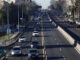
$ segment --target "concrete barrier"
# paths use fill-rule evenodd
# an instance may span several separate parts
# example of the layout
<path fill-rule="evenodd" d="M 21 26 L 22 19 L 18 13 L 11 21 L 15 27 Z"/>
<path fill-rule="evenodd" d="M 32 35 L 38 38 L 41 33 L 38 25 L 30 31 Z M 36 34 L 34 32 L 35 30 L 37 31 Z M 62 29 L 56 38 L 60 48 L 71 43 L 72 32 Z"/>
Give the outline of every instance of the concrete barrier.
<path fill-rule="evenodd" d="M 61 33 L 69 42 L 69 43 L 73 45 L 75 40 L 75 39 L 70 36 L 64 29 L 59 26 L 57 27 L 59 28 L 57 28 L 60 33 L 61 31 Z"/>
<path fill-rule="evenodd" d="M 58 31 L 62 32 L 61 33 L 67 40 L 71 45 L 74 45 L 75 41 L 75 39 L 70 35 L 62 28 L 59 26 L 58 25 L 58 29 L 57 27 Z M 76 47 L 74 47 L 79 54 L 80 54 L 80 44 L 78 43 L 77 42 Z"/>
<path fill-rule="evenodd" d="M 75 41 L 75 39 L 69 34 L 61 27 L 58 25 L 57 29 L 67 40 L 71 45 L 74 45 Z M 80 54 L 80 44 L 78 42 L 75 47 L 74 47 L 76 51 Z M 48 16 L 50 20 L 51 21 L 55 24 L 53 25 L 57 25 L 54 21 L 53 22 L 51 18 L 50 17 L 48 13 Z"/>

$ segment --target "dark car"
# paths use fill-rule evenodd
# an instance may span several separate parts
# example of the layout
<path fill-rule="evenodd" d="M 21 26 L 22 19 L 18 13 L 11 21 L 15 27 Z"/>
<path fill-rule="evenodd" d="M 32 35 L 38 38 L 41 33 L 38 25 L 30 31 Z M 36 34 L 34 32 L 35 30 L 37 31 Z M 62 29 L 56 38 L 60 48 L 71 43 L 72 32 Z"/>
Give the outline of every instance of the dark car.
<path fill-rule="evenodd" d="M 76 24 L 76 22 L 72 21 L 68 23 L 72 24 L 70 25 Z"/>
<path fill-rule="evenodd" d="M 77 28 L 80 28 L 80 25 L 78 25 Z"/>
<path fill-rule="evenodd" d="M 31 48 L 39 48 L 39 42 L 37 41 L 32 41 L 30 45 Z"/>
<path fill-rule="evenodd" d="M 39 56 L 39 51 L 35 49 L 29 49 L 28 52 L 28 59 L 38 58 Z"/>

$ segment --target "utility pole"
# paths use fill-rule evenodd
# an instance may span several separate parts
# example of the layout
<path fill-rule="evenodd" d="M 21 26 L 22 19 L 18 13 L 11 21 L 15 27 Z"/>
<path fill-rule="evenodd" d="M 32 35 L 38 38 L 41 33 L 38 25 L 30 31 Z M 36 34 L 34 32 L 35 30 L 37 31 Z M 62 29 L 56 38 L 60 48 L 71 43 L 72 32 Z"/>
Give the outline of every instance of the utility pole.
<path fill-rule="evenodd" d="M 23 3 L 22 5 L 22 19 L 23 17 Z"/>

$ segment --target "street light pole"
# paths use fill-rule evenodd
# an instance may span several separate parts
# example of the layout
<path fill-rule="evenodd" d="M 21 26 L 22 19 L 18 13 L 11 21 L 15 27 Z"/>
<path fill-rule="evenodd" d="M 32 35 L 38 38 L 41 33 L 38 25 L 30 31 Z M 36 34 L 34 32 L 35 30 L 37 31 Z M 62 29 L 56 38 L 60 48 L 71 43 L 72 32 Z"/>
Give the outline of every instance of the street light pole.
<path fill-rule="evenodd" d="M 18 33 L 19 31 L 19 4 L 18 6 Z"/>
<path fill-rule="evenodd" d="M 23 17 L 23 4 L 22 6 L 22 19 Z"/>
<path fill-rule="evenodd" d="M 8 40 L 10 40 L 9 34 L 11 33 L 10 30 L 9 18 L 9 7 L 8 2 L 6 6 L 7 6 L 7 23 L 8 25 L 7 30 Z M 5 40 L 5 44 L 6 46 L 6 42 Z"/>

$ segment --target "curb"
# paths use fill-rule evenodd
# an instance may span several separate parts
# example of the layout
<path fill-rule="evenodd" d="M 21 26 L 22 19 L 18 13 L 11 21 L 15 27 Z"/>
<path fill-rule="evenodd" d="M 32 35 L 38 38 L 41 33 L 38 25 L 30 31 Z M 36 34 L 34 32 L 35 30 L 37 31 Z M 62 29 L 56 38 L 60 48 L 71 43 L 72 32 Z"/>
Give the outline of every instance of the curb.
<path fill-rule="evenodd" d="M 7 46 L 2 46 L 2 47 L 7 47 L 13 45 L 14 43 L 17 42 L 18 39 L 25 31 L 24 29 L 23 32 L 19 33 L 15 36 L 15 38 L 12 38 L 12 39 L 15 39 L 15 42 L 12 43 Z M 1 57 L 0 60 L 3 60 L 6 59 L 5 56 Z M 30 21 L 26 24 L 27 27 L 32 20 Z M 16 38 L 17 37 L 17 38 Z"/>
<path fill-rule="evenodd" d="M 25 31 L 26 30 L 21 31 L 23 32 L 17 33 L 15 37 L 10 39 L 10 42 L 12 40 L 16 40 L 14 42 L 6 46 L 3 45 L 2 47 L 7 47 L 13 45 L 18 39 Z M 31 21 L 30 21 L 25 25 L 28 26 Z"/>

